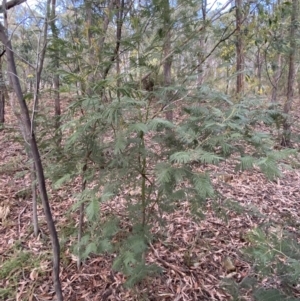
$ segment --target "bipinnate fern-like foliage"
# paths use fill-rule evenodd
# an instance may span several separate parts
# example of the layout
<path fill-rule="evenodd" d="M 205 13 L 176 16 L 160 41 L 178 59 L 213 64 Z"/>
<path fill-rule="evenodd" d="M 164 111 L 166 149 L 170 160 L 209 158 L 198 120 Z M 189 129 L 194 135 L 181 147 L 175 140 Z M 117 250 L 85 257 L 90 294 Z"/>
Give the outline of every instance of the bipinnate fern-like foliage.
<path fill-rule="evenodd" d="M 205 87 L 194 91 L 193 96 L 188 96 L 182 100 L 179 110 L 182 116 L 178 122 L 166 121 L 161 105 L 157 104 L 152 105 L 152 98 L 144 91 L 140 91 L 125 84 L 120 97 L 112 97 L 111 102 L 105 104 L 95 98 L 81 97 L 70 108 L 62 129 L 65 138 L 59 160 L 48 165 L 48 173 L 51 177 L 55 187 L 59 188 L 69 182 L 79 178 L 86 182 L 85 190 L 74 194 L 78 201 L 74 209 L 85 203 L 86 222 L 84 230 L 85 234 L 79 244 L 83 251 L 81 255 L 83 260 L 92 253 L 113 252 L 118 254 L 112 267 L 127 275 L 127 284 L 133 285 L 148 274 L 158 270 L 145 262 L 147 245 L 151 239 L 151 224 L 161 222 L 162 211 L 173 210 L 176 204 L 182 200 L 189 200 L 194 213 L 201 214 L 201 209 L 206 199 L 214 197 L 214 189 L 205 166 L 216 165 L 232 157 L 238 171 L 257 167 L 270 178 L 280 176 L 279 161 L 291 155 L 292 151 L 277 151 L 273 149 L 274 142 L 271 135 L 262 129 L 264 124 L 270 125 L 274 111 L 263 110 L 264 104 L 258 99 L 247 99 L 237 104 L 231 102 L 226 96 L 216 93 L 209 94 Z M 100 212 L 101 204 L 117 199 L 122 199 L 126 211 L 119 214 Z M 125 231 L 126 235 L 117 235 Z"/>
<path fill-rule="evenodd" d="M 300 247 L 299 243 L 289 232 L 284 230 L 281 226 L 269 224 L 267 225 L 262 225 L 249 231 L 246 237 L 249 245 L 242 252 L 246 260 L 252 262 L 253 269 L 239 284 L 232 279 L 223 279 L 223 285 L 233 298 L 233 300 L 243 300 L 239 297 L 246 294 L 244 293 L 250 290 L 253 296 L 255 301 L 275 300 L 294 301 L 299 300 L 293 296 L 297 289 L 300 279 L 300 266 L 299 262 L 300 256 Z M 262 279 L 264 284 L 262 286 Z"/>

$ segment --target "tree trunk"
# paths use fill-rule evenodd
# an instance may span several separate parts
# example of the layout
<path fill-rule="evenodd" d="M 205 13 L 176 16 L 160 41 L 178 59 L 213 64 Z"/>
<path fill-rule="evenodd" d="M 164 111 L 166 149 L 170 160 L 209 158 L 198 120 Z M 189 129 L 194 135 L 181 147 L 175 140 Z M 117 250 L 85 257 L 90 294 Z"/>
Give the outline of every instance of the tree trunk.
<path fill-rule="evenodd" d="M 256 55 L 256 67 L 258 83 L 258 93 L 261 94 L 262 90 L 262 61 L 261 50 L 259 46 Z"/>
<path fill-rule="evenodd" d="M 117 11 L 117 26 L 116 39 L 119 44 L 120 44 L 122 35 L 122 31 L 123 17 L 124 7 L 125 3 L 124 0 L 118 0 L 117 3 L 118 10 Z M 118 86 L 117 95 L 119 100 L 120 98 L 120 91 L 119 89 L 121 85 L 121 80 L 120 76 L 121 72 L 120 67 L 120 51 L 119 46 L 116 50 L 116 62 L 117 82 L 117 88 Z"/>
<path fill-rule="evenodd" d="M 92 42 L 92 35 L 93 37 L 92 30 L 92 25 L 93 21 L 92 19 L 93 15 L 92 8 L 92 1 L 88 0 L 85 0 L 86 17 L 85 18 L 87 30 L 87 38 L 89 50 L 88 59 L 90 71 L 87 78 L 88 78 L 88 82 L 86 84 L 86 92 L 88 96 L 92 96 L 92 88 L 91 86 L 93 82 L 94 84 L 94 73 L 92 69 L 94 68 L 95 63 L 94 46 Z"/>
<path fill-rule="evenodd" d="M 5 120 L 5 96 L 4 91 L 1 90 L 0 93 L 0 124 L 4 124 Z"/>
<path fill-rule="evenodd" d="M 33 115 L 32 119 L 34 119 L 34 115 L 39 105 L 39 96 L 41 80 L 41 76 L 43 68 L 45 57 L 47 45 L 48 28 L 48 24 L 50 16 L 50 6 L 51 0 L 47 0 L 46 16 L 45 16 L 43 32 L 43 37 L 39 36 L 39 39 L 37 47 L 38 47 L 37 52 L 38 53 L 36 63 L 36 74 L 34 90 L 34 104 Z M 42 47 L 41 45 L 42 42 Z"/>
<path fill-rule="evenodd" d="M 204 23 L 202 32 L 200 32 L 199 48 L 198 59 L 198 65 L 197 70 L 198 68 L 197 81 L 198 87 L 199 87 L 203 84 L 205 68 L 204 58 L 205 54 L 205 45 L 206 23 L 205 25 L 206 20 L 207 4 L 207 0 L 202 0 L 202 11 L 203 25 Z"/>
<path fill-rule="evenodd" d="M 172 80 L 171 76 L 172 56 L 170 56 L 171 50 L 171 18 L 170 5 L 169 0 L 163 0 L 163 16 L 165 32 L 165 38 L 163 51 L 164 57 L 168 57 L 167 58 L 163 64 L 164 84 L 165 88 L 171 85 L 171 80 Z M 173 111 L 169 106 L 166 112 L 166 119 L 170 121 L 174 120 L 173 119 Z M 166 93 L 166 104 L 170 101 L 171 97 L 170 93 Z"/>
<path fill-rule="evenodd" d="M 227 95 L 229 94 L 230 78 L 230 70 L 229 63 L 227 63 L 226 70 L 226 89 L 225 94 Z"/>
<path fill-rule="evenodd" d="M 277 102 L 278 90 L 278 84 L 281 76 L 281 72 L 282 56 L 283 55 L 279 54 L 277 60 L 277 65 L 274 67 L 276 68 L 274 73 L 272 87 L 271 101 L 272 103 L 276 103 Z"/>
<path fill-rule="evenodd" d="M 277 62 L 272 65 L 273 76 L 271 84 L 272 84 L 272 90 L 271 99 L 271 103 L 275 103 L 277 102 L 278 90 L 278 86 L 282 73 L 282 53 L 278 53 L 277 60 Z M 280 9 L 281 4 L 281 0 L 277 0 L 277 3 L 274 3 L 273 6 L 273 12 L 274 14 L 279 7 Z M 278 34 L 278 38 L 279 40 L 282 39 L 283 35 L 283 28 L 280 28 Z M 283 17 L 282 15 L 281 18 L 280 22 L 284 22 L 286 21 L 282 19 Z"/>
<path fill-rule="evenodd" d="M 6 88 L 4 79 L 3 75 L 2 64 L 2 59 L 0 56 L 0 124 L 4 124 L 5 120 L 5 92 Z"/>
<path fill-rule="evenodd" d="M 284 114 L 290 114 L 294 94 L 295 72 L 295 68 L 296 42 L 296 38 L 297 24 L 298 2 L 300 0 L 293 0 L 292 5 L 291 25 L 290 28 L 290 43 L 289 66 L 288 78 L 287 89 L 287 97 L 286 101 L 284 105 Z M 282 138 L 281 145 L 286 146 L 291 146 L 291 121 L 289 116 L 284 119 L 283 126 L 283 134 Z"/>
<path fill-rule="evenodd" d="M 58 72 L 59 66 L 59 51 L 57 50 L 54 55 L 53 61 L 55 70 L 53 77 L 54 100 L 55 102 L 55 128 L 57 140 L 57 144 L 60 145 L 61 141 L 61 133 L 59 129 L 60 127 L 60 118 L 61 114 L 60 97 L 59 86 L 60 88 L 59 76 Z M 50 25 L 54 42 L 57 41 L 58 37 L 58 30 L 55 23 L 56 17 L 56 0 L 52 0 L 51 5 L 50 21 Z"/>
<path fill-rule="evenodd" d="M 243 34 L 241 29 L 243 20 L 242 1 L 243 0 L 236 0 L 236 34 L 237 38 L 236 45 L 236 68 L 237 76 L 236 89 L 237 99 L 240 99 L 244 91 L 244 59 L 243 38 Z"/>
<path fill-rule="evenodd" d="M 117 27 L 116 42 L 115 48 L 113 53 L 110 59 L 110 63 L 108 65 L 104 70 L 102 78 L 105 79 L 107 76 L 114 62 L 117 60 L 119 53 L 121 42 L 122 33 L 123 21 L 124 6 L 125 4 L 124 0 L 120 1 L 122 2 L 116 1 L 111 1 L 112 3 L 116 5 L 119 11 L 119 15 Z M 106 17 L 104 20 L 105 23 L 106 19 Z M 105 24 L 104 24 L 105 26 L 107 25 Z"/>
<path fill-rule="evenodd" d="M 50 15 L 50 1 L 52 0 L 47 0 L 47 5 L 46 14 L 44 22 L 43 38 L 40 34 L 39 39 L 37 52 L 38 54 L 36 60 L 36 74 L 34 90 L 34 104 L 31 121 L 31 131 L 34 131 L 35 124 L 34 120 L 36 111 L 38 109 L 40 88 L 41 78 L 44 62 L 46 51 L 47 44 L 48 22 Z M 34 233 L 36 237 L 39 231 L 37 209 L 37 173 L 36 175 L 37 168 L 34 161 L 33 155 L 29 149 L 28 153 L 30 158 L 33 158 L 33 162 L 31 171 L 32 189 L 32 196 L 33 216 L 32 216 L 34 228 Z M 42 47 L 41 45 L 42 42 Z"/>
<path fill-rule="evenodd" d="M 40 231 L 38 222 L 37 203 L 37 187 L 36 170 L 34 160 L 32 161 L 31 174 L 32 192 L 32 208 L 33 212 L 32 214 L 32 218 L 34 233 L 35 237 L 37 237 Z M 29 149 L 28 153 L 31 154 L 31 153 Z M 33 159 L 32 157 L 31 160 Z"/>
<path fill-rule="evenodd" d="M 84 221 L 84 208 L 85 206 L 83 202 L 82 202 L 79 208 L 79 215 L 78 234 L 77 240 L 78 242 L 78 252 L 77 265 L 77 269 L 79 270 L 81 265 L 82 259 L 82 255 L 81 240 L 83 235 Z M 82 169 L 82 176 L 81 191 L 83 194 L 86 188 L 87 181 L 86 180 L 85 175 L 87 168 L 87 164 L 88 156 L 91 154 L 88 151 L 84 165 Z"/>
<path fill-rule="evenodd" d="M 102 31 L 103 31 L 102 36 L 103 37 L 99 39 L 99 43 L 98 46 L 100 49 L 100 51 L 103 51 L 103 49 L 106 37 L 107 37 L 107 33 L 108 27 L 110 21 L 110 17 L 109 17 L 111 13 L 114 8 L 115 4 L 115 1 L 113 0 L 109 0 L 109 3 L 107 8 L 105 11 L 103 22 Z"/>
<path fill-rule="evenodd" d="M 8 38 L 6 29 L 0 22 L 0 40 L 5 45 L 6 49 L 8 69 L 13 89 L 14 89 L 20 108 L 19 120 L 22 124 L 25 143 L 29 144 L 36 169 L 40 192 L 43 206 L 50 235 L 52 243 L 53 257 L 53 278 L 56 295 L 58 301 L 62 301 L 63 299 L 61 285 L 59 277 L 60 265 L 60 248 L 57 234 L 54 222 L 52 216 L 47 193 L 43 169 L 40 156 L 31 122 L 27 105 L 24 99 L 18 75 L 17 74 L 16 66 L 11 42 Z"/>

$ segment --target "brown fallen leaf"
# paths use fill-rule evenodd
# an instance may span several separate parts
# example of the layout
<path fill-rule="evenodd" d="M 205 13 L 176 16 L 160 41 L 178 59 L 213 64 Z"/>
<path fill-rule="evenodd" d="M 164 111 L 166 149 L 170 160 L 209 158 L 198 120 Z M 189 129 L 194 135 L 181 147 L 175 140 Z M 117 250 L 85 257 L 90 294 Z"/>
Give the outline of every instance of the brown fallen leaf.
<path fill-rule="evenodd" d="M 226 271 L 226 272 L 230 272 L 235 270 L 236 268 L 231 259 L 229 259 L 231 258 L 227 256 L 223 262 L 223 265 Z"/>
<path fill-rule="evenodd" d="M 224 182 L 227 183 L 231 182 L 233 179 L 233 175 L 227 174 L 222 174 L 218 176 L 218 178 L 219 180 Z"/>
<path fill-rule="evenodd" d="M 38 273 L 37 269 L 33 269 L 30 274 L 30 279 L 33 280 L 39 279 L 38 278 L 39 273 Z"/>
<path fill-rule="evenodd" d="M 5 221 L 10 211 L 10 207 L 7 205 L 3 205 L 5 206 L 0 206 L 0 220 L 4 221 L 4 219 Z"/>

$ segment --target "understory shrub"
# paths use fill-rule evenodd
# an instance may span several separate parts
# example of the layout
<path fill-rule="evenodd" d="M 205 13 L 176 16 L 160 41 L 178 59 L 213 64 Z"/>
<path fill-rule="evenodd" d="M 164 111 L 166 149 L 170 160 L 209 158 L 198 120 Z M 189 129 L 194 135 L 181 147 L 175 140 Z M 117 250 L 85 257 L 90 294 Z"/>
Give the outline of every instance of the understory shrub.
<path fill-rule="evenodd" d="M 275 301 L 295 301 L 300 299 L 295 297 L 300 291 L 299 283 L 300 279 L 300 246 L 293 234 L 285 230 L 282 226 L 267 224 L 269 225 L 263 225 L 248 232 L 247 239 L 251 245 L 242 251 L 245 259 L 251 263 L 253 271 L 239 283 L 236 282 L 232 279 L 225 279 L 223 282 L 224 287 L 229 291 L 235 300 L 244 300 L 239 297 L 245 295 L 245 291 L 249 290 L 255 301 L 277 300 Z"/>
<path fill-rule="evenodd" d="M 139 90 L 124 81 L 122 88 L 106 87 L 108 81 L 98 83 L 97 88 L 110 89 L 111 102 L 101 102 L 99 97 L 80 97 L 69 106 L 69 113 L 61 129 L 65 138 L 58 158 L 54 155 L 46 171 L 57 189 L 69 182 L 81 181 L 78 190 L 74 195 L 77 201 L 72 210 L 85 207 L 84 213 L 87 220 L 84 226 L 84 233 L 74 249 L 83 261 L 92 253 L 113 252 L 118 254 L 112 267 L 127 274 L 127 285 L 133 285 L 148 275 L 157 271 L 156 267 L 148 266 L 145 259 L 148 243 L 153 239 L 151 228 L 156 223 L 164 224 L 163 213 L 172 211 L 183 200 L 189 200 L 192 212 L 201 216 L 206 199 L 215 197 L 215 190 L 210 180 L 209 165 L 216 165 L 229 159 L 235 162 L 236 170 L 244 170 L 258 167 L 268 178 L 273 179 L 281 175 L 281 160 L 292 156 L 293 150 L 276 150 L 274 146 L 276 142 L 265 125 L 276 127 L 275 108 L 269 109 L 261 98 L 245 99 L 238 103 L 234 103 L 225 95 L 211 91 L 208 87 L 197 88 L 191 93 L 181 86 L 175 86 L 158 89 L 153 92 Z M 179 107 L 173 106 L 177 121 L 169 121 L 164 117 L 165 111 L 172 108 L 172 103 L 168 105 L 162 99 L 167 95 L 172 95 L 172 99 L 182 99 Z M 111 210 L 107 212 L 99 210 L 103 204 L 111 206 Z M 115 206 L 119 201 L 121 210 Z"/>

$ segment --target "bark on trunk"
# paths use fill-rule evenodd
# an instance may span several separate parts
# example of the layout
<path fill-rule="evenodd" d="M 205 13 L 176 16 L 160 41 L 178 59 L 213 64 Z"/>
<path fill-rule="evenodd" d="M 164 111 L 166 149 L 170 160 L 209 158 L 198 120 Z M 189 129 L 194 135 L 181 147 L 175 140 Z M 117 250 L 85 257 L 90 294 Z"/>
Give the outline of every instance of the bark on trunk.
<path fill-rule="evenodd" d="M 52 216 L 47 193 L 43 169 L 40 156 L 35 137 L 33 127 L 32 129 L 28 108 L 24 99 L 19 79 L 17 73 L 15 61 L 11 43 L 6 33 L 6 29 L 0 22 L 0 40 L 5 45 L 6 49 L 8 69 L 9 74 L 14 92 L 15 92 L 20 108 L 20 115 L 18 116 L 23 127 L 24 139 L 25 141 L 30 147 L 36 169 L 40 193 L 50 235 L 52 243 L 53 257 L 53 276 L 54 286 L 57 298 L 60 301 L 64 300 L 63 299 L 62 291 L 59 277 L 60 265 L 60 248 L 57 234 L 54 222 Z"/>
<path fill-rule="evenodd" d="M 165 37 L 163 53 L 165 58 L 167 58 L 163 64 L 164 84 L 165 88 L 171 85 L 171 79 L 172 81 L 171 72 L 172 60 L 172 56 L 170 56 L 171 52 L 171 18 L 170 5 L 169 0 L 164 0 L 164 6 L 163 4 L 164 9 L 163 16 L 164 19 Z M 173 119 L 173 111 L 171 107 L 169 106 L 166 112 L 166 119 L 170 121 L 174 120 Z M 171 101 L 171 97 L 170 93 L 166 93 L 166 104 Z"/>
<path fill-rule="evenodd" d="M 36 170 L 34 161 L 32 161 L 31 174 L 32 192 L 32 208 L 33 212 L 32 214 L 32 218 L 34 233 L 35 237 L 37 237 L 39 233 L 38 215 L 37 210 L 37 187 Z M 29 149 L 28 153 L 31 154 L 31 153 Z M 31 159 L 33 159 L 32 157 Z"/>
<path fill-rule="evenodd" d="M 206 26 L 205 24 L 206 20 L 207 4 L 207 0 L 202 0 L 202 13 L 203 23 L 204 23 L 202 32 L 200 32 L 199 48 L 198 59 L 198 65 L 197 70 L 198 68 L 197 81 L 198 87 L 200 87 L 203 83 L 204 78 L 205 74 L 204 75 L 205 69 L 204 57 L 205 55 L 205 42 Z"/>
<path fill-rule="evenodd" d="M 2 59 L 0 56 L 0 124 L 4 124 L 5 120 L 5 94 L 6 88 L 4 79 L 3 75 L 2 64 Z M 4 51 L 3 52 L 4 54 Z"/>
<path fill-rule="evenodd" d="M 48 28 L 48 24 L 50 16 L 50 6 L 51 0 L 47 0 L 47 7 L 46 14 L 44 22 L 43 35 L 43 39 L 40 35 L 38 45 L 38 50 L 37 52 L 38 54 L 36 62 L 36 66 L 35 71 L 36 69 L 36 74 L 34 92 L 34 104 L 33 115 L 32 120 L 34 117 L 35 111 L 38 110 L 39 102 L 39 96 L 41 80 L 41 76 L 43 68 L 46 51 L 47 45 Z M 42 46 L 40 45 L 42 42 Z"/>
<path fill-rule="evenodd" d="M 123 17 L 124 7 L 125 3 L 124 0 L 118 0 L 117 22 L 117 24 L 116 40 L 120 45 L 122 35 L 122 31 Z M 121 85 L 121 81 L 120 76 L 121 72 L 120 67 L 120 51 L 119 46 L 116 51 L 116 63 L 117 81 L 117 85 L 118 89 L 117 92 L 118 99 L 120 99 L 120 91 L 119 89 Z"/>
<path fill-rule="evenodd" d="M 293 98 L 294 94 L 295 72 L 295 66 L 296 44 L 296 38 L 295 36 L 297 28 L 297 24 L 298 2 L 300 0 L 293 0 L 292 5 L 291 25 L 290 28 L 290 47 L 289 64 L 289 68 L 287 88 L 287 97 L 286 101 L 284 105 L 284 114 L 290 114 L 292 106 Z M 283 135 L 281 143 L 284 146 L 291 146 L 291 120 L 289 116 L 284 119 L 283 126 Z"/>
<path fill-rule="evenodd" d="M 57 140 L 57 144 L 60 145 L 61 141 L 61 133 L 59 129 L 60 127 L 60 119 L 61 113 L 60 98 L 59 85 L 60 87 L 59 76 L 57 72 L 59 68 L 59 50 L 57 50 L 55 54 L 53 59 L 54 61 L 55 72 L 53 76 L 54 102 L 55 100 L 55 128 Z M 58 30 L 55 23 L 56 17 L 56 0 L 52 0 L 51 4 L 50 25 L 52 33 L 53 39 L 55 42 L 58 38 Z"/>
<path fill-rule="evenodd" d="M 87 34 L 87 38 L 89 49 L 88 59 L 89 63 L 89 68 L 91 68 L 91 69 L 88 75 L 88 81 L 86 85 L 86 92 L 88 96 L 92 96 L 92 90 L 91 85 L 94 81 L 94 74 L 92 70 L 92 67 L 93 69 L 95 63 L 94 58 L 94 51 L 92 43 L 92 2 L 89 0 L 85 0 L 86 18 Z"/>
<path fill-rule="evenodd" d="M 118 58 L 121 42 L 122 33 L 123 21 L 124 7 L 125 3 L 124 0 L 122 0 L 118 7 L 119 11 L 119 15 L 117 27 L 117 32 L 116 36 L 117 36 L 115 48 L 113 53 L 110 59 L 110 63 L 108 65 L 105 69 L 103 75 L 104 80 L 107 76 L 113 64 L 116 60 Z"/>
<path fill-rule="evenodd" d="M 236 91 L 237 97 L 239 100 L 244 91 L 244 63 L 243 36 L 241 28 L 242 26 L 243 13 L 242 10 L 242 0 L 236 0 L 236 32 L 237 36 L 236 49 L 236 70 L 237 74 Z"/>
<path fill-rule="evenodd" d="M 272 90 L 271 101 L 272 103 L 276 103 L 277 102 L 278 90 L 278 85 L 281 75 L 281 70 L 282 56 L 280 53 L 278 56 L 277 62 L 276 69 L 274 73 L 272 86 Z"/>
<path fill-rule="evenodd" d="M 1 90 L 0 93 L 0 124 L 4 124 L 5 120 L 5 95 L 4 91 Z"/>
<path fill-rule="evenodd" d="M 258 49 L 256 55 L 256 66 L 258 82 L 258 89 L 259 95 L 262 91 L 262 61 L 261 50 L 258 46 Z"/>

